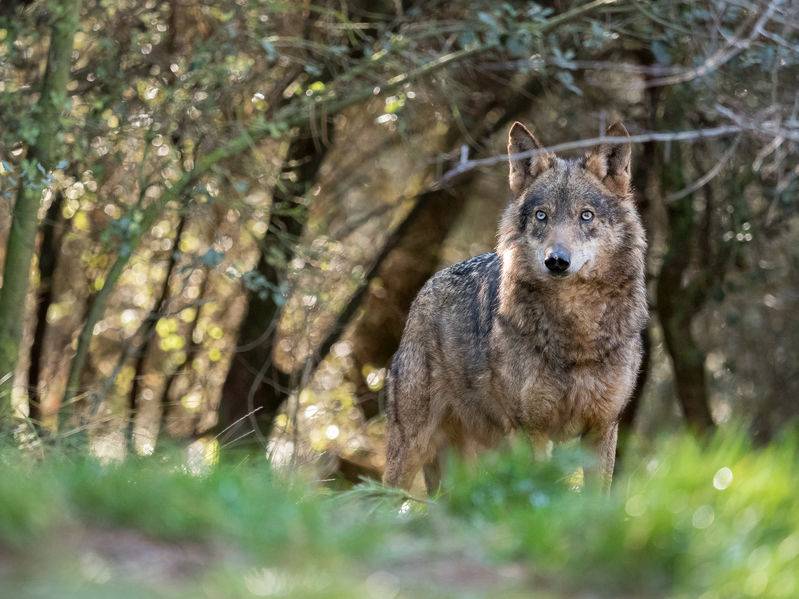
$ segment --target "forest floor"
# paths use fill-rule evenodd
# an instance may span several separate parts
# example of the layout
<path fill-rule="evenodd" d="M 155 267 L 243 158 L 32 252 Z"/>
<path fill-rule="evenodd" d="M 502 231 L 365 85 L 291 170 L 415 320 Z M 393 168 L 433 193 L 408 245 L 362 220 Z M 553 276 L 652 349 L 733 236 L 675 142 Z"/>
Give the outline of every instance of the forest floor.
<path fill-rule="evenodd" d="M 343 492 L 302 476 L 274 473 L 262 459 L 223 454 L 221 462 L 197 472 L 172 452 L 105 465 L 88 458 L 62 454 L 34 459 L 13 448 L 0 452 L 0 597 L 317 597 L 321 598 L 462 597 L 700 597 L 704 599 L 740 597 L 795 597 L 799 595 L 799 442 L 793 434 L 765 447 L 753 448 L 741 433 L 727 432 L 703 443 L 682 435 L 631 451 L 609 497 L 579 488 L 579 456 L 575 447 L 558 449 L 550 462 L 535 463 L 527 444 L 519 442 L 469 465 L 451 462 L 442 494 L 433 500 L 413 498 L 368 482 Z"/>

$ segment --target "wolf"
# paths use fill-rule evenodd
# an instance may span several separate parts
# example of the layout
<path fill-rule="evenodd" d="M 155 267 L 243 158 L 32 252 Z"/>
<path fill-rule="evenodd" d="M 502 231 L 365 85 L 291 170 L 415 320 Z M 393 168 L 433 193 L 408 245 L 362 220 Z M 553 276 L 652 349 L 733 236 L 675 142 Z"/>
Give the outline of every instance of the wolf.
<path fill-rule="evenodd" d="M 496 250 L 440 270 L 425 284 L 411 306 L 400 345 L 389 366 L 385 484 L 408 489 L 421 468 L 429 495 L 436 492 L 440 483 L 443 452 L 452 449 L 467 456 L 496 445 L 515 430 L 531 437 L 537 456 L 553 443 L 580 436 L 596 456 L 585 467 L 586 477 L 608 490 L 613 473 L 619 417 L 633 390 L 642 357 L 641 332 L 648 320 L 645 274 L 646 236 L 631 192 L 631 143 L 599 145 L 580 158 L 566 159 L 545 151 L 532 132 L 516 121 L 509 132 L 509 184 L 512 198 L 501 216 Z M 607 129 L 609 135 L 630 138 L 624 125 L 616 122 Z"/>

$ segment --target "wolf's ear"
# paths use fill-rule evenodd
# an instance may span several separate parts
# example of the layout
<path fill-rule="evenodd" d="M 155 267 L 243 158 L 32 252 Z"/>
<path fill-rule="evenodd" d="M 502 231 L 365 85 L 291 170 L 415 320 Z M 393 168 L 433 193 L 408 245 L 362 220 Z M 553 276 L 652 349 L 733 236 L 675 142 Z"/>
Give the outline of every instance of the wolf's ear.
<path fill-rule="evenodd" d="M 630 190 L 631 172 L 631 145 L 629 141 L 621 144 L 603 144 L 590 151 L 585 158 L 585 168 L 594 175 L 611 191 L 620 196 L 627 196 Z M 616 122 L 607 129 L 607 136 L 629 138 L 629 133 L 621 122 Z"/>
<path fill-rule="evenodd" d="M 508 149 L 510 168 L 509 181 L 511 190 L 514 196 L 518 196 L 521 192 L 533 179 L 552 166 L 553 154 L 545 153 L 515 159 L 512 155 L 539 149 L 543 147 L 529 130 L 519 122 L 515 122 L 511 128 L 509 135 Z"/>

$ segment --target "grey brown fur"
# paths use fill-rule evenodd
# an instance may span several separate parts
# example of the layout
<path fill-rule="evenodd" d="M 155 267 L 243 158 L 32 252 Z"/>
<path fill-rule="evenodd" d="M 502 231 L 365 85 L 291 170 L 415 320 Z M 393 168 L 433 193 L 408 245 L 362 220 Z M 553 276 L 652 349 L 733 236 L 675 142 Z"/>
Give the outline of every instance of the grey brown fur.
<path fill-rule="evenodd" d="M 646 240 L 630 191 L 630 145 L 598 147 L 581 159 L 565 160 L 550 154 L 519 158 L 513 155 L 541 146 L 523 125 L 515 123 L 509 137 L 511 200 L 501 219 L 496 252 L 478 256 L 439 272 L 425 284 L 411 307 L 403 338 L 390 367 L 385 484 L 408 488 L 421 467 L 430 493 L 439 486 L 441 453 L 450 447 L 466 455 L 495 445 L 515 429 L 529 433 L 537 448 L 568 437 L 585 436 L 597 456 L 595 471 L 607 486 L 613 471 L 618 418 L 633 389 L 641 358 L 640 333 L 648 318 L 644 277 Z M 609 135 L 628 135 L 621 123 L 610 127 Z"/>

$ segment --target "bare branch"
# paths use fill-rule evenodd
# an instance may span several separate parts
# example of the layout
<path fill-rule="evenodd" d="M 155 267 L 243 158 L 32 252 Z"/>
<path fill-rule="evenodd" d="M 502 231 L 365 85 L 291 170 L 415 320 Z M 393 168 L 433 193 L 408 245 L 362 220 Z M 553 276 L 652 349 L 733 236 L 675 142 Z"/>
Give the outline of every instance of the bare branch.
<path fill-rule="evenodd" d="M 645 83 L 649 87 L 667 86 L 685 82 L 702 77 L 724 65 L 752 44 L 762 33 L 764 27 L 769 21 L 779 2 L 771 1 L 755 23 L 747 36 L 742 39 L 738 34 L 733 38 L 721 49 L 709 56 L 701 65 L 684 71 L 678 74 L 652 79 Z"/>
<path fill-rule="evenodd" d="M 724 125 L 719 127 L 671 132 L 652 132 L 633 135 L 628 137 L 612 136 L 604 136 L 567 142 L 546 147 L 510 155 L 502 154 L 479 159 L 463 160 L 447 172 L 434 184 L 433 189 L 437 189 L 448 186 L 455 178 L 473 169 L 503 163 L 510 159 L 519 159 L 531 157 L 545 153 L 554 153 L 589 148 L 603 144 L 616 145 L 626 143 L 689 141 L 729 136 L 739 134 L 747 129 L 742 125 Z"/>
<path fill-rule="evenodd" d="M 671 193 L 666 196 L 666 201 L 672 201 L 680 199 L 695 192 L 703 187 L 714 178 L 718 175 L 718 174 L 734 155 L 741 139 L 740 135 L 735 140 L 731 146 L 727 149 L 713 167 L 695 181 L 679 190 Z"/>

